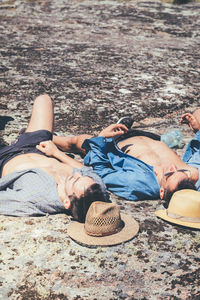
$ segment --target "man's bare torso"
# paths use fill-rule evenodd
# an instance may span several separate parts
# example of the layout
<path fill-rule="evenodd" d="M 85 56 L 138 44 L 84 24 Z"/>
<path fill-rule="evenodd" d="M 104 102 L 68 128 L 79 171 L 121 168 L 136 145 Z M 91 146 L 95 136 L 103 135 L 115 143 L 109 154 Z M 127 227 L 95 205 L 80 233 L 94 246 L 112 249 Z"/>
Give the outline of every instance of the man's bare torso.
<path fill-rule="evenodd" d="M 66 177 L 67 175 L 71 175 L 73 171 L 71 167 L 61 162 L 54 158 L 48 157 L 35 153 L 29 153 L 25 154 L 22 154 L 15 157 L 8 161 L 5 165 L 3 169 L 2 176 L 8 175 L 8 174 L 16 171 L 34 168 L 39 168 L 41 169 L 50 175 L 58 182 L 58 181 L 61 175 L 61 177 Z"/>
<path fill-rule="evenodd" d="M 133 156 L 150 165 L 154 167 L 155 172 L 159 182 L 163 174 L 164 170 L 169 164 L 170 163 L 176 163 L 181 162 L 181 161 L 180 157 L 176 154 L 176 152 L 169 148 L 165 143 L 143 136 L 135 136 L 119 142 L 117 147 L 121 148 L 127 145 L 131 145 L 126 149 L 125 153 L 129 155 Z"/>

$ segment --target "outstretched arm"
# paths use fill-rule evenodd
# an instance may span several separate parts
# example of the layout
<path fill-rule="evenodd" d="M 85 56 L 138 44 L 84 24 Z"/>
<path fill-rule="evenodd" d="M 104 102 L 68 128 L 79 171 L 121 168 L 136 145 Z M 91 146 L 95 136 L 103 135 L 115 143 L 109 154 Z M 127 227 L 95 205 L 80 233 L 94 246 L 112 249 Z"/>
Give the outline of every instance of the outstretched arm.
<path fill-rule="evenodd" d="M 84 156 L 86 154 L 84 149 L 80 148 L 83 143 L 85 139 L 89 139 L 92 138 L 92 135 L 84 134 L 80 134 L 82 135 L 72 136 L 59 136 L 53 135 L 53 141 L 58 148 L 65 152 L 79 154 Z"/>
<path fill-rule="evenodd" d="M 53 157 L 57 159 L 63 163 L 73 168 L 81 168 L 83 165 L 78 161 L 70 157 L 63 152 L 59 150 L 55 144 L 51 141 L 44 141 L 35 147 L 39 150 L 44 153 L 48 156 L 49 156 Z"/>
<path fill-rule="evenodd" d="M 57 147 L 63 151 L 70 153 L 76 153 L 85 156 L 86 154 L 85 150 L 81 147 L 84 141 L 93 137 L 92 135 L 86 134 L 80 134 L 82 135 L 72 136 L 53 136 L 53 141 Z M 126 126 L 122 124 L 113 124 L 103 129 L 99 134 L 99 136 L 107 137 L 107 138 L 111 137 L 115 137 L 120 135 L 126 133 L 128 130 Z"/>

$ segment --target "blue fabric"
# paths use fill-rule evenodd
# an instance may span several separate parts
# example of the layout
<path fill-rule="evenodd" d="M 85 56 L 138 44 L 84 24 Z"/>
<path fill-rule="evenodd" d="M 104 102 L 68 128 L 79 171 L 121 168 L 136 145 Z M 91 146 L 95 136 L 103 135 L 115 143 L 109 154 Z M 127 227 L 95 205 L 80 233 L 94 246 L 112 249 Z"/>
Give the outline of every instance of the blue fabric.
<path fill-rule="evenodd" d="M 200 191 L 200 131 L 198 131 L 195 135 L 195 136 L 189 143 L 187 147 L 183 157 L 183 161 L 190 166 L 197 168 L 199 171 L 199 178 L 195 185 L 196 185 L 197 190 Z"/>
<path fill-rule="evenodd" d="M 85 140 L 82 147 L 88 152 L 84 159 L 84 164 L 92 167 L 97 174 L 101 177 L 103 181 L 106 185 L 109 190 L 119 196 L 129 200 L 133 200 L 156 199 L 160 198 L 160 187 L 154 172 L 154 168 L 138 159 L 131 156 L 122 152 L 111 138 L 107 139 L 103 137 L 97 137 Z"/>

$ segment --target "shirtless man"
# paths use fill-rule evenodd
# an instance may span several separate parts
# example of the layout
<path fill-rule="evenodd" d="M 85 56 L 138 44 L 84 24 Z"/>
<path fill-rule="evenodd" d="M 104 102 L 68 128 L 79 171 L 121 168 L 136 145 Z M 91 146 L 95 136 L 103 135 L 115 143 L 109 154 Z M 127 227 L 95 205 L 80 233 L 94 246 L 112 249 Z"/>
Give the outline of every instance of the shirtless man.
<path fill-rule="evenodd" d="M 108 189 L 119 196 L 129 200 L 156 199 L 160 198 L 169 201 L 172 195 L 176 190 L 189 188 L 200 190 L 200 108 L 192 114 L 185 113 L 181 118 L 181 123 L 186 122 L 196 134 L 194 139 L 190 142 L 182 160 L 177 154 L 164 143 L 157 139 L 153 139 L 146 136 L 135 136 L 123 139 L 121 139 L 118 143 L 116 139 L 108 138 L 109 137 L 115 136 L 116 124 L 111 125 L 100 133 L 98 137 L 87 136 L 87 140 L 84 135 L 81 141 L 81 136 L 70 138 L 60 138 L 56 143 L 64 150 L 70 149 L 70 144 L 78 148 L 86 153 L 84 160 L 85 165 L 92 166 L 95 172 L 102 178 Z M 195 142 L 197 149 L 192 152 L 191 148 Z M 196 156 L 194 157 L 194 151 L 196 151 Z"/>
<path fill-rule="evenodd" d="M 85 167 L 78 161 L 66 155 L 56 147 L 52 141 L 53 123 L 54 118 L 52 101 L 48 95 L 41 95 L 35 99 L 31 118 L 25 133 L 21 134 L 16 142 L 9 146 L 3 147 L 0 151 L 0 170 L 1 174 L 0 185 L 0 214 L 15 216 L 30 216 L 61 213 L 69 213 L 77 220 L 83 222 L 88 209 L 90 205 L 93 201 L 106 201 L 106 189 L 101 179 L 91 168 Z"/>

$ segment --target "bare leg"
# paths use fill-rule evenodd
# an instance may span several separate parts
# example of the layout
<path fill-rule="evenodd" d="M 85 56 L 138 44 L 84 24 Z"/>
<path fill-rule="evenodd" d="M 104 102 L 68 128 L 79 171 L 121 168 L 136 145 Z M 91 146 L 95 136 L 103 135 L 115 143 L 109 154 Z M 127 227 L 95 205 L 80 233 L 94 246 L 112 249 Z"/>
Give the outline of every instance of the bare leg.
<path fill-rule="evenodd" d="M 41 95 L 36 98 L 33 106 L 31 118 L 27 127 L 26 132 L 30 132 L 43 129 L 44 130 L 48 130 L 52 132 L 53 130 L 54 115 L 53 112 L 53 104 L 51 99 L 48 95 L 44 94 L 46 95 Z"/>
<path fill-rule="evenodd" d="M 30 121 L 26 130 L 26 132 L 30 132 L 43 129 L 44 130 L 48 130 L 52 132 L 53 132 L 53 124 L 54 120 L 53 109 L 53 104 L 51 98 L 47 95 L 41 95 L 36 98 L 34 102 L 32 113 Z M 53 142 L 63 151 L 77 153 L 85 155 L 85 151 L 81 147 L 81 146 L 83 142 L 86 138 L 91 138 L 92 136 L 91 135 L 83 134 L 84 135 L 72 136 L 68 137 L 53 136 Z"/>
<path fill-rule="evenodd" d="M 53 141 L 56 145 L 57 147 L 63 151 L 71 153 L 77 153 L 81 155 L 85 155 L 86 154 L 84 149 L 80 147 L 82 146 L 82 144 L 86 138 L 87 139 L 92 138 L 92 136 L 87 134 L 81 134 L 83 135 L 71 136 L 53 136 Z"/>
<path fill-rule="evenodd" d="M 188 124 L 188 125 L 192 130 L 195 133 L 200 130 L 200 109 L 196 109 L 193 114 L 189 113 L 184 113 L 181 118 L 180 122 L 183 124 L 184 123 Z"/>

